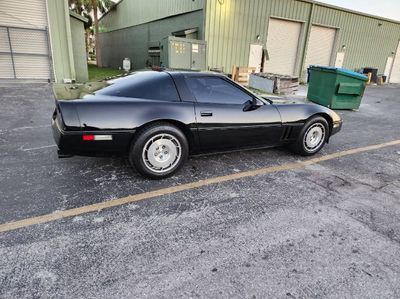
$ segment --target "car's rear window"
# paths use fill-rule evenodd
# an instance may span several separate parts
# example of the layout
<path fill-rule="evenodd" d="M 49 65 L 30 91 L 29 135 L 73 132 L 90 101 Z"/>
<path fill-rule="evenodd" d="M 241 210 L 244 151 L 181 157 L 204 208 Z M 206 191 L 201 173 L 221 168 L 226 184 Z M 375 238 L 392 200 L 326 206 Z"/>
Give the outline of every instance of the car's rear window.
<path fill-rule="evenodd" d="M 112 96 L 149 99 L 167 101 L 178 101 L 180 100 L 174 83 L 170 75 L 166 73 L 149 71 L 147 72 L 141 72 L 116 80 L 111 85 L 96 92 L 96 94 L 108 95 Z"/>

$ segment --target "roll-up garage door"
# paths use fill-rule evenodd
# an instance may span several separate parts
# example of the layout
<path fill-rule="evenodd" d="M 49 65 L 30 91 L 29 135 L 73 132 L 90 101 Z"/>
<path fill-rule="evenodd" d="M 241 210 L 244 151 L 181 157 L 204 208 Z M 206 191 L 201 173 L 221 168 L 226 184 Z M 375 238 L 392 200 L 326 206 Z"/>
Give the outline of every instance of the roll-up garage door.
<path fill-rule="evenodd" d="M 33 79 L 46 80 L 51 79 L 51 58 L 50 47 L 48 43 L 47 21 L 46 4 L 46 0 L 30 0 L 22 1 L 2 0 L 0 7 L 0 79 Z"/>
<path fill-rule="evenodd" d="M 33 79 L 46 80 L 51 79 L 50 66 L 51 68 L 51 56 L 49 52 L 47 33 L 46 29 L 19 28 L 15 27 L 6 27 L 0 26 L 0 79 Z"/>
<path fill-rule="evenodd" d="M 391 73 L 389 81 L 391 83 L 400 83 L 400 42 L 399 42 L 394 61 L 392 66 Z"/>
<path fill-rule="evenodd" d="M 307 50 L 305 62 L 305 69 L 312 65 L 318 65 L 327 66 L 331 65 L 333 51 L 335 40 L 336 33 L 336 29 L 313 25 L 311 28 L 309 40 Z"/>
<path fill-rule="evenodd" d="M 296 64 L 297 60 L 300 33 L 301 33 L 302 24 L 298 22 L 284 20 L 271 18 L 269 22 L 268 28 L 267 45 L 266 43 L 267 52 L 266 59 L 264 63 L 264 72 L 286 75 L 295 75 Z"/>

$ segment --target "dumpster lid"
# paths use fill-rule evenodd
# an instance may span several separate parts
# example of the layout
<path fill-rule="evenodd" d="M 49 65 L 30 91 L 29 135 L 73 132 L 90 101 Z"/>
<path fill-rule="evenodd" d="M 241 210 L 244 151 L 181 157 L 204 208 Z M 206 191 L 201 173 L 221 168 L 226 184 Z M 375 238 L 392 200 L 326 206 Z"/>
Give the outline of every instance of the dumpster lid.
<path fill-rule="evenodd" d="M 323 71 L 334 72 L 338 74 L 339 74 L 351 77 L 365 81 L 369 80 L 367 76 L 350 70 L 343 68 L 333 67 L 316 65 L 312 65 L 311 64 L 310 69 L 318 69 Z"/>

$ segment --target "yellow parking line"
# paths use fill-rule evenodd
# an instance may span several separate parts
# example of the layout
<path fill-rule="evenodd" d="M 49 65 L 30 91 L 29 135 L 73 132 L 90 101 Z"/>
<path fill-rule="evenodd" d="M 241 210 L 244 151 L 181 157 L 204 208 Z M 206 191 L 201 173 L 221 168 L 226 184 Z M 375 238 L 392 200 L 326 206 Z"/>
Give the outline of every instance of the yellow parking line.
<path fill-rule="evenodd" d="M 105 209 L 130 203 L 174 193 L 193 189 L 213 184 L 249 177 L 276 172 L 280 171 L 298 169 L 310 165 L 325 161 L 334 159 L 359 153 L 379 149 L 390 146 L 400 145 L 400 140 L 394 140 L 394 141 L 368 146 L 343 151 L 323 156 L 293 163 L 290 163 L 277 166 L 267 167 L 249 171 L 245 171 L 232 174 L 201 180 L 194 182 L 143 193 L 124 197 L 104 202 L 84 206 L 35 217 L 25 219 L 17 221 L 0 224 L 0 232 L 6 232 L 33 225 L 45 223 L 65 218 L 98 211 Z"/>

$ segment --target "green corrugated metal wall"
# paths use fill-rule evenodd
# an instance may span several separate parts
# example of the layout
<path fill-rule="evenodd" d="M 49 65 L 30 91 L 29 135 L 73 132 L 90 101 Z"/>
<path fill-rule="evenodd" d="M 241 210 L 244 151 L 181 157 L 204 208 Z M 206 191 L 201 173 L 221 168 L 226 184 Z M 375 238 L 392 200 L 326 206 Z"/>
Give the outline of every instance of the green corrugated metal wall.
<path fill-rule="evenodd" d="M 86 82 L 88 79 L 87 55 L 86 51 L 85 36 L 85 31 L 83 22 L 71 16 L 70 19 L 72 43 L 74 62 L 76 77 L 76 82 Z"/>
<path fill-rule="evenodd" d="M 208 0 L 206 5 L 205 36 L 208 43 L 208 66 L 218 68 L 223 67 L 225 72 L 229 73 L 233 64 L 247 66 L 248 62 L 250 43 L 257 43 L 256 35 L 260 35 L 260 41 L 264 46 L 267 39 L 268 22 L 270 17 L 279 17 L 304 22 L 300 43 L 297 71 L 300 72 L 300 64 L 305 53 L 306 34 L 311 16 L 311 24 L 327 25 L 339 28 L 335 52 L 340 47 L 346 44 L 344 67 L 353 69 L 365 66 L 377 67 L 381 73 L 384 71 L 386 60 L 395 50 L 400 37 L 400 24 L 319 5 L 308 1 L 286 0 L 226 0 L 222 1 L 214 0 Z M 378 23 L 383 24 L 378 27 Z M 313 4 L 313 13 L 311 14 Z"/>
<path fill-rule="evenodd" d="M 65 0 L 47 0 L 48 20 L 52 54 L 52 58 L 54 74 L 54 79 L 56 83 L 62 83 L 64 79 L 75 80 L 81 82 L 86 81 L 88 77 L 85 43 L 84 26 L 83 22 L 76 19 L 70 16 L 70 12 L 68 6 L 68 2 Z"/>
<path fill-rule="evenodd" d="M 72 40 L 71 35 L 69 10 L 67 1 L 63 0 L 48 0 L 47 5 L 49 20 L 50 37 L 52 50 L 53 67 L 54 69 L 55 81 L 59 83 L 63 81 L 63 79 L 71 79 L 75 80 L 76 76 L 73 57 Z"/>
<path fill-rule="evenodd" d="M 109 32 L 103 32 L 99 34 L 99 43 L 102 52 L 101 57 L 101 62 L 103 66 L 117 67 L 121 67 L 124 58 L 130 58 L 132 67 L 135 69 L 145 68 L 147 64 L 146 60 L 151 60 L 148 54 L 148 48 L 150 44 L 155 45 L 173 32 L 189 28 L 199 27 L 198 35 L 200 39 L 204 39 L 203 24 L 203 10 L 195 11 L 143 24 L 137 25 L 122 29 Z"/>
<path fill-rule="evenodd" d="M 106 32 L 142 24 L 170 16 L 176 15 L 193 11 L 203 9 L 204 5 L 204 0 L 128 0 L 124 0 L 116 6 L 114 10 L 104 16 L 100 21 L 100 26 L 99 31 Z"/>
<path fill-rule="evenodd" d="M 385 67 L 386 61 L 389 56 L 393 56 L 392 52 L 395 52 L 400 38 L 400 24 L 383 20 L 355 14 L 326 7 L 315 6 L 312 22 L 316 23 L 338 27 L 339 37 L 338 35 L 337 51 L 344 45 L 346 46 L 344 63 L 344 67 L 351 68 L 359 68 L 365 66 L 369 66 L 378 68 L 380 73 L 383 73 Z"/>

